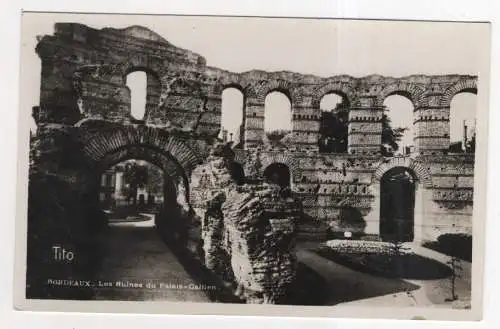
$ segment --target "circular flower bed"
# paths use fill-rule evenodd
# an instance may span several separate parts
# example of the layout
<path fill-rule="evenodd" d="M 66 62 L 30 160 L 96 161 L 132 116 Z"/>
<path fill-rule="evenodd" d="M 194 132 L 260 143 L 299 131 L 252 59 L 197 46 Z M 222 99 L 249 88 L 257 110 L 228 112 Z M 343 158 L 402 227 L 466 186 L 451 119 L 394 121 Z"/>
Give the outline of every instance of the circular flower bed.
<path fill-rule="evenodd" d="M 387 242 L 374 241 L 356 240 L 346 240 L 336 239 L 334 240 L 330 240 L 325 243 L 327 247 L 338 252 L 353 253 L 390 253 L 394 248 L 394 244 Z"/>

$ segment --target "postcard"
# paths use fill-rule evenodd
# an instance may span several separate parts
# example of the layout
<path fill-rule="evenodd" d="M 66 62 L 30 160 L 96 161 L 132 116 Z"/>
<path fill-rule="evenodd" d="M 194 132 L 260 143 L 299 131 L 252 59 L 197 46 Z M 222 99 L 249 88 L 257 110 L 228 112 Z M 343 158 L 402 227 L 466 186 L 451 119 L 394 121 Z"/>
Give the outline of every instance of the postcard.
<path fill-rule="evenodd" d="M 192 314 L 256 315 L 461 320 L 482 319 L 482 282 L 485 211 L 490 32 L 489 23 L 162 15 L 76 14 L 24 12 L 22 20 L 19 161 L 16 230 L 15 307 L 20 310 Z"/>

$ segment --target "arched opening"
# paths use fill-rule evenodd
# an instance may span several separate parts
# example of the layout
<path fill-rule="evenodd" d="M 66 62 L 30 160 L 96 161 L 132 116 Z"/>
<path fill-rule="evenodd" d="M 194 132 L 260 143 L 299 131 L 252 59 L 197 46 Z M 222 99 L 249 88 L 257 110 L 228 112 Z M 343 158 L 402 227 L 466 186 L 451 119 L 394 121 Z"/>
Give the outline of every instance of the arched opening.
<path fill-rule="evenodd" d="M 169 153 L 150 145 L 140 144 L 134 144 L 121 147 L 107 153 L 96 164 L 100 171 L 99 176 L 99 200 L 101 207 L 106 206 L 110 209 L 122 206 L 128 207 L 135 211 L 149 211 L 154 215 L 156 224 L 174 224 L 181 212 L 189 212 L 189 188 L 184 169 L 174 157 Z M 101 194 L 102 187 L 111 185 L 115 187 L 107 192 L 108 196 Z"/>
<path fill-rule="evenodd" d="M 223 90 L 222 94 L 221 111 L 221 131 L 218 137 L 224 141 L 233 142 L 233 145 L 241 144 L 243 133 L 244 94 L 238 88 L 230 87 Z"/>
<path fill-rule="evenodd" d="M 268 94 L 265 99 L 264 124 L 264 130 L 267 137 L 271 140 L 280 140 L 285 135 L 292 131 L 292 115 L 291 102 L 289 97 L 280 91 L 273 91 Z"/>
<path fill-rule="evenodd" d="M 449 153 L 475 153 L 476 135 L 476 123 L 477 101 L 477 97 L 474 91 L 465 91 L 455 95 L 452 99 L 450 106 L 450 144 Z"/>
<path fill-rule="evenodd" d="M 193 224 L 191 210 L 188 203 L 189 188 L 181 169 L 177 170 L 178 162 L 167 153 L 162 153 L 150 147 L 130 145 L 126 148 L 107 154 L 98 163 L 100 170 L 96 175 L 99 181 L 97 192 L 99 204 L 107 226 L 100 232 L 98 255 L 94 261 L 97 265 L 92 277 L 100 282 L 124 282 L 128 279 L 143 283 L 143 287 L 135 287 L 133 294 L 126 286 L 114 285 L 112 289 L 98 289 L 99 297 L 105 297 L 110 300 L 153 300 L 157 299 L 176 300 L 197 300 L 208 301 L 207 295 L 201 292 L 194 295 L 187 293 L 179 297 L 165 295 L 159 291 L 144 286 L 144 282 L 153 282 L 160 277 L 166 282 L 181 280 L 190 284 L 199 284 L 194 268 L 184 266 L 191 261 L 186 250 L 200 240 L 198 228 Z"/>
<path fill-rule="evenodd" d="M 403 167 L 395 167 L 386 172 L 382 177 L 380 183 L 380 237 L 385 241 L 390 241 L 409 242 L 414 240 L 414 216 L 415 200 L 416 180 L 414 174 L 410 169 Z"/>
<path fill-rule="evenodd" d="M 413 116 L 414 108 L 413 104 L 407 95 L 393 94 L 384 99 L 384 112 L 382 120 L 382 154 L 386 156 L 401 155 L 408 155 L 412 153 L 414 148 L 414 131 Z"/>
<path fill-rule="evenodd" d="M 287 165 L 280 163 L 273 163 L 267 167 L 264 171 L 264 178 L 266 183 L 270 184 L 277 185 L 283 188 L 290 187 L 291 183 L 291 174 L 289 169 Z"/>
<path fill-rule="evenodd" d="M 146 73 L 142 71 L 137 71 L 129 73 L 126 77 L 126 85 L 130 90 L 131 96 L 131 115 L 134 119 L 139 120 L 143 120 L 145 115 L 146 109 L 147 98 L 148 90 L 147 91 L 148 83 L 148 78 Z"/>
<path fill-rule="evenodd" d="M 319 137 L 318 144 L 320 153 L 346 153 L 348 144 L 348 122 L 349 104 L 347 98 L 334 93 L 324 95 L 320 102 L 321 115 Z"/>

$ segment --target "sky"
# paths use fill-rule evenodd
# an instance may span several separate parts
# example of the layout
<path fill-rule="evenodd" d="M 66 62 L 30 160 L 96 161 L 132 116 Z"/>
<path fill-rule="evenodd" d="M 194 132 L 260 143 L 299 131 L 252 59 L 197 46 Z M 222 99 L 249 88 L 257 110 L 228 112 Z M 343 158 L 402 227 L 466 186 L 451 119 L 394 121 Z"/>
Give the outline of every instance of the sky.
<path fill-rule="evenodd" d="M 315 19 L 253 18 L 225 17 L 110 15 L 23 13 L 22 65 L 21 71 L 25 76 L 30 93 L 23 101 L 28 109 L 39 103 L 40 75 L 40 60 L 34 51 L 37 35 L 53 34 L 54 22 L 77 22 L 96 28 L 108 27 L 121 28 L 133 25 L 142 25 L 158 33 L 175 46 L 190 50 L 205 57 L 208 65 L 236 72 L 242 72 L 254 69 L 273 71 L 287 70 L 326 77 L 344 74 L 359 77 L 374 74 L 397 77 L 415 74 L 479 74 L 482 44 L 479 37 L 484 30 L 479 24 L 453 23 L 365 21 Z M 265 130 L 289 129 L 291 116 L 289 101 L 284 95 L 274 94 L 266 99 L 266 116 Z M 460 140 L 463 120 L 473 125 L 476 108 L 476 96 L 464 94 L 452 103 L 452 119 L 459 123 L 452 126 L 450 133 L 452 140 Z M 223 94 L 223 106 L 222 125 L 236 136 L 241 119 L 242 99 L 238 92 L 229 90 Z M 402 97 L 394 96 L 386 100 L 394 126 L 405 127 L 411 122 L 412 104 Z M 130 79 L 131 88 L 140 90 L 133 95 L 133 102 L 138 102 L 139 109 L 146 96 L 141 95 L 141 83 Z M 334 108 L 336 100 L 332 99 L 324 108 Z M 411 145 L 411 130 L 403 140 Z"/>

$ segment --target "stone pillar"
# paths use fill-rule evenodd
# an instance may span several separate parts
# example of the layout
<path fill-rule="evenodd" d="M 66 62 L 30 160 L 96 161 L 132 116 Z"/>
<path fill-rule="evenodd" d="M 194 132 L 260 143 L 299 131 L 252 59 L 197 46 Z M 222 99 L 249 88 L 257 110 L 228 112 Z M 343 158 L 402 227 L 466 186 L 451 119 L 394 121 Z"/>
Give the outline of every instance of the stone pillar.
<path fill-rule="evenodd" d="M 244 136 L 245 144 L 245 149 L 251 149 L 257 147 L 263 143 L 264 135 L 264 119 L 265 103 L 257 101 L 256 99 L 248 98 L 245 106 L 246 110 L 244 114 L 245 116 L 245 129 Z"/>
<path fill-rule="evenodd" d="M 443 105 L 440 100 L 442 96 L 440 95 L 429 95 L 422 104 L 417 104 L 415 108 L 414 117 L 414 123 L 415 135 L 414 142 L 416 154 L 424 155 L 425 154 L 443 154 L 449 149 L 450 141 L 450 128 L 449 123 L 450 109 L 449 105 Z"/>
<path fill-rule="evenodd" d="M 121 191 L 123 184 L 123 173 L 121 172 L 116 172 L 115 177 L 115 192 L 114 190 L 115 199 L 117 199 L 121 197 Z"/>
<path fill-rule="evenodd" d="M 380 153 L 381 141 L 383 107 L 377 104 L 376 97 L 372 96 L 366 96 L 359 99 L 359 106 L 351 106 L 349 114 L 348 147 L 348 153 L 353 154 L 376 154 Z"/>
<path fill-rule="evenodd" d="M 321 113 L 320 108 L 316 109 L 311 106 L 310 102 L 307 103 L 295 105 L 292 110 L 293 115 L 292 118 L 293 142 L 296 145 L 302 150 L 307 150 L 318 151 L 318 145 Z"/>

